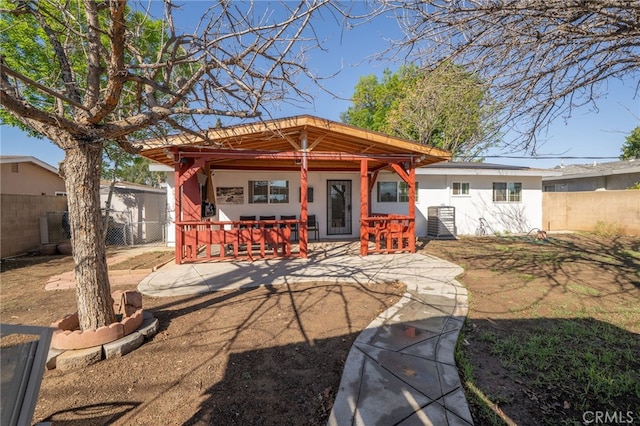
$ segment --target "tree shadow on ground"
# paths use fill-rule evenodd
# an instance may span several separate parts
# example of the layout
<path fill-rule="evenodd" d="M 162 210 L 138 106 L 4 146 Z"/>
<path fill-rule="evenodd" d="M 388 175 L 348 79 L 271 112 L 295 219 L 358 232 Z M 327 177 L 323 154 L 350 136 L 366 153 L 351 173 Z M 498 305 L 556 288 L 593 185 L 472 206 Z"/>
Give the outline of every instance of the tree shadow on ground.
<path fill-rule="evenodd" d="M 357 334 L 349 335 L 298 343 L 230 354 L 224 374 L 223 380 L 204 391 L 206 398 L 200 405 L 199 409 L 185 424 L 189 425 L 204 424 L 249 425 L 326 425 L 338 387 L 348 352 Z"/>
<path fill-rule="evenodd" d="M 596 236 L 582 235 L 578 237 L 565 235 L 558 237 L 550 237 L 545 240 L 537 240 L 531 236 L 508 236 L 467 238 L 446 242 L 420 239 L 417 250 L 429 253 L 438 247 L 439 252 L 433 254 L 447 258 L 447 252 L 453 254 L 459 264 L 465 261 L 464 269 L 487 269 L 506 274 L 518 273 L 548 280 L 556 286 L 565 286 L 569 280 L 581 284 L 579 272 L 584 266 L 597 273 L 606 274 L 608 282 L 613 285 L 609 287 L 610 291 L 627 291 L 629 283 L 640 290 L 640 239 L 626 237 L 608 238 L 600 238 Z"/>
<path fill-rule="evenodd" d="M 141 404 L 140 402 L 124 401 L 112 401 L 114 402 L 91 404 L 58 411 L 54 413 L 41 421 L 44 422 L 51 422 L 56 426 L 75 426 L 98 425 L 105 425 L 114 423 Z"/>

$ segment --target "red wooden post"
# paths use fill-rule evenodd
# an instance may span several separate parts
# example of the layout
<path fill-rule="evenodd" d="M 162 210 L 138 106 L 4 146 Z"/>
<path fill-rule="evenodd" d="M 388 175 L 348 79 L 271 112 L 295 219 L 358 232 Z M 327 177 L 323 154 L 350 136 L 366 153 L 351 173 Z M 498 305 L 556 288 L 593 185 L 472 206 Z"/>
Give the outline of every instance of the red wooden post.
<path fill-rule="evenodd" d="M 201 218 L 201 196 L 199 184 L 197 178 L 197 172 L 204 164 L 204 158 L 196 159 L 177 159 L 175 163 L 175 185 L 176 223 L 190 221 L 199 221 Z M 181 263 L 184 253 L 184 246 L 185 242 L 183 230 L 184 225 L 176 226 L 176 263 Z M 178 158 L 178 152 L 174 152 L 174 156 Z M 197 240 L 195 246 L 197 250 Z"/>
<path fill-rule="evenodd" d="M 302 162 L 301 160 L 301 211 L 300 216 L 301 222 L 299 232 L 299 236 L 300 258 L 308 258 L 308 205 L 307 201 L 308 185 L 308 179 L 307 148 L 307 137 L 306 132 L 303 132 L 301 136 Z"/>
<path fill-rule="evenodd" d="M 415 194 L 416 184 L 416 177 L 415 168 L 413 164 L 410 165 L 408 188 L 409 186 L 409 214 L 410 220 L 408 225 L 409 231 L 408 241 L 409 247 L 409 251 L 414 254 L 416 250 L 415 243 L 415 208 L 416 198 Z"/>
<path fill-rule="evenodd" d="M 367 158 L 360 161 L 360 254 L 364 256 L 368 255 L 368 223 L 367 219 L 369 210 L 369 205 L 368 201 L 369 195 L 368 166 Z"/>
<path fill-rule="evenodd" d="M 175 263 L 180 264 L 182 260 L 183 247 L 182 226 L 177 224 L 182 221 L 181 189 L 180 175 L 181 177 L 180 163 L 176 160 L 174 164 L 174 182 L 175 220 Z M 174 152 L 174 156 L 178 153 Z"/>

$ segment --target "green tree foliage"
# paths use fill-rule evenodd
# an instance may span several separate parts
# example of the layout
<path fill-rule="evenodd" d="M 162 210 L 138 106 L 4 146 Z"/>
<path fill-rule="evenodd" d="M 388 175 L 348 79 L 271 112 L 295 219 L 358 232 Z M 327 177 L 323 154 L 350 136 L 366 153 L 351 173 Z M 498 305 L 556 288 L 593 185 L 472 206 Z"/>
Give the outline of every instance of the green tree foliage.
<path fill-rule="evenodd" d="M 340 116 L 342 121 L 352 125 L 386 133 L 452 151 L 453 158 L 460 160 L 475 160 L 489 147 L 493 144 L 497 128 L 492 117 L 495 110 L 487 93 L 487 89 L 478 78 L 458 66 L 448 64 L 444 64 L 433 70 L 421 70 L 414 65 L 402 66 L 394 75 L 388 68 L 384 71 L 382 80 L 378 81 L 375 75 L 362 76 L 356 86 L 353 97 L 353 106 Z"/>
<path fill-rule="evenodd" d="M 301 88 L 299 76 L 310 76 L 303 56 L 319 44 L 310 19 L 322 9 L 339 10 L 331 0 L 314 0 L 296 3 L 232 2 L 225 0 L 207 2 L 207 10 L 192 19 L 192 28 L 187 34 L 175 25 L 174 14 L 182 13 L 180 6 L 171 1 L 153 2 L 160 21 L 143 9 L 148 2 L 133 2 L 130 9 L 125 1 L 40 1 L 0 0 L 0 121 L 48 138 L 66 153 L 59 169 L 65 180 L 75 267 L 76 293 L 80 327 L 85 330 L 108 325 L 115 319 L 110 295 L 99 193 L 103 155 L 117 144 L 131 154 L 136 152 L 135 143 L 142 137 L 161 137 L 170 132 L 181 132 L 196 140 L 207 141 L 207 132 L 202 129 L 207 117 L 254 118 L 269 110 L 269 103 L 290 99 L 308 99 L 312 96 Z M 125 169 L 135 170 L 141 163 L 137 160 L 127 160 Z"/>
<path fill-rule="evenodd" d="M 626 141 L 623 145 L 621 149 L 622 153 L 620 157 L 621 160 L 636 159 L 640 159 L 640 126 L 638 126 L 626 137 Z"/>
<path fill-rule="evenodd" d="M 363 128 L 383 132 L 387 130 L 388 125 L 387 118 L 392 108 L 404 94 L 404 87 L 413 80 L 418 72 L 414 65 L 400 67 L 396 73 L 392 73 L 389 69 L 384 69 L 381 81 L 373 74 L 360 77 L 356 86 L 352 97 L 353 105 L 341 114 L 341 119 L 344 123 Z"/>
<path fill-rule="evenodd" d="M 165 180 L 165 174 L 163 173 L 149 171 L 150 161 L 143 157 L 129 153 L 120 148 L 116 143 L 106 143 L 103 150 L 102 169 L 101 174 L 103 179 L 107 179 L 113 182 L 123 181 L 157 187 Z"/>

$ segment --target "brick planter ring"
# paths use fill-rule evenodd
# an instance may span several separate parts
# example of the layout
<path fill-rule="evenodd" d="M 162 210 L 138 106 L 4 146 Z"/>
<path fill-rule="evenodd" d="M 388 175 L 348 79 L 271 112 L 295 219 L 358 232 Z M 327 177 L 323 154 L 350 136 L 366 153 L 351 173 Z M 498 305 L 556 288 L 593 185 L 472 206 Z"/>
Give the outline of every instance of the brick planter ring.
<path fill-rule="evenodd" d="M 137 292 L 128 292 L 117 291 L 111 294 L 115 301 L 114 306 L 116 312 L 123 311 L 123 320 L 92 330 L 78 330 L 79 325 L 79 321 L 77 312 L 53 323 L 51 326 L 56 329 L 53 333 L 51 344 L 51 348 L 66 350 L 90 348 L 112 342 L 121 338 L 137 330 L 143 324 L 143 310 L 141 306 L 141 295 Z"/>

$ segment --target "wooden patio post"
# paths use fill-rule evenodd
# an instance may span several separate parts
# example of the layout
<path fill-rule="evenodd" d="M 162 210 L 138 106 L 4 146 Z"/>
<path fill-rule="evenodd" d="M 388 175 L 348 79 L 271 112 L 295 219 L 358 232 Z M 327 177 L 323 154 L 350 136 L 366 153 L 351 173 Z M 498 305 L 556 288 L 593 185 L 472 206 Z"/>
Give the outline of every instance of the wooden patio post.
<path fill-rule="evenodd" d="M 363 158 L 360 162 L 360 254 L 364 256 L 368 255 L 368 223 L 367 219 L 369 212 L 369 191 L 368 168 L 368 160 Z"/>
<path fill-rule="evenodd" d="M 409 185 L 409 209 L 408 214 L 410 218 L 409 229 L 409 249 L 411 253 L 415 253 L 416 249 L 415 244 L 415 208 L 416 198 L 415 194 L 416 186 L 416 178 L 415 167 L 413 163 L 410 166 L 408 187 Z"/>
<path fill-rule="evenodd" d="M 175 161 L 175 178 L 176 232 L 176 263 L 181 263 L 184 250 L 185 242 L 183 236 L 183 225 L 179 225 L 179 223 L 190 221 L 199 221 L 201 218 L 201 197 L 200 188 L 197 177 L 197 171 L 203 166 L 205 162 L 204 158 L 196 159 L 183 159 Z"/>
<path fill-rule="evenodd" d="M 307 135 L 304 130 L 301 134 L 301 153 L 302 157 L 301 162 L 301 188 L 300 192 L 301 202 L 301 211 L 300 216 L 301 222 L 299 232 L 299 236 L 300 258 L 307 258 L 308 252 L 308 205 L 307 201 L 308 185 L 308 173 L 307 150 Z"/>
<path fill-rule="evenodd" d="M 174 220 L 175 234 L 175 263 L 180 265 L 182 257 L 183 243 L 181 228 L 178 223 L 182 221 L 181 191 L 181 176 L 180 163 L 177 159 L 177 152 L 173 152 L 176 159 L 174 163 L 174 188 L 175 216 Z"/>

